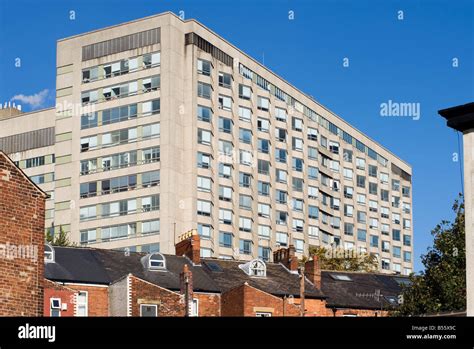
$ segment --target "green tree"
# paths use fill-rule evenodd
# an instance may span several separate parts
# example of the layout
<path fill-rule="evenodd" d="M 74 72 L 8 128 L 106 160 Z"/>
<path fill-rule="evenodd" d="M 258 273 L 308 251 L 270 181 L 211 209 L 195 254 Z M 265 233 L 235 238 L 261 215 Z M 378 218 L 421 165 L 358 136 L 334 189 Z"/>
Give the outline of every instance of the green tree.
<path fill-rule="evenodd" d="M 426 254 L 421 257 L 425 270 L 418 275 L 410 276 L 412 284 L 404 286 L 401 305 L 394 315 L 404 316 L 451 311 L 464 310 L 466 306 L 466 269 L 465 246 L 465 220 L 463 196 L 459 195 L 452 208 L 456 215 L 454 222 L 443 221 L 434 228 L 431 232 L 434 238 L 433 246 L 429 248 Z"/>
<path fill-rule="evenodd" d="M 354 250 L 345 250 L 341 248 L 332 249 L 328 249 L 324 247 L 316 246 L 310 246 L 309 251 L 310 257 L 315 255 L 319 257 L 321 269 L 339 271 L 359 271 L 372 272 L 376 270 L 378 266 L 378 262 L 375 255 L 367 253 L 362 254 L 358 253 Z"/>
<path fill-rule="evenodd" d="M 57 235 L 48 231 L 46 234 L 46 242 L 47 242 L 54 246 L 70 246 L 72 245 L 70 241 L 69 240 L 68 235 L 64 230 L 62 226 L 60 226 L 59 233 Z"/>

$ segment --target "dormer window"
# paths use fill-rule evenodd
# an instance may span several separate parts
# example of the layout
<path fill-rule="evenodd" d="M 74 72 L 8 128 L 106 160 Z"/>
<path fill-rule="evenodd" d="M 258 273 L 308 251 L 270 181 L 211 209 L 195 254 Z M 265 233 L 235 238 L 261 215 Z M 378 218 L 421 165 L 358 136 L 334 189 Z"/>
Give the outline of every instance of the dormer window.
<path fill-rule="evenodd" d="M 260 259 L 255 259 L 243 264 L 238 266 L 250 276 L 259 277 L 266 277 L 266 266 L 264 262 Z"/>
<path fill-rule="evenodd" d="M 44 247 L 44 262 L 47 263 L 53 263 L 55 260 L 55 255 L 54 248 L 49 244 L 45 244 Z"/>
<path fill-rule="evenodd" d="M 165 270 L 166 268 L 166 260 L 164 256 L 160 253 L 156 252 L 157 253 L 153 253 L 146 256 L 142 259 L 144 266 L 145 267 L 150 270 Z"/>

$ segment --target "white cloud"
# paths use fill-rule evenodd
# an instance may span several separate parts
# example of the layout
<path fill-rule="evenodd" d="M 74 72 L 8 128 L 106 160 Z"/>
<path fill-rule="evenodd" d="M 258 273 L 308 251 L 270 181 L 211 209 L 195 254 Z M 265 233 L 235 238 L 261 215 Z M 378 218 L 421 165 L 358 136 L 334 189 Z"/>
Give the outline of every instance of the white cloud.
<path fill-rule="evenodd" d="M 41 107 L 44 103 L 48 95 L 49 91 L 48 89 L 45 89 L 33 95 L 25 95 L 21 94 L 13 96 L 10 101 L 14 101 L 14 100 L 22 102 L 22 103 L 30 105 L 32 109 L 36 108 Z"/>

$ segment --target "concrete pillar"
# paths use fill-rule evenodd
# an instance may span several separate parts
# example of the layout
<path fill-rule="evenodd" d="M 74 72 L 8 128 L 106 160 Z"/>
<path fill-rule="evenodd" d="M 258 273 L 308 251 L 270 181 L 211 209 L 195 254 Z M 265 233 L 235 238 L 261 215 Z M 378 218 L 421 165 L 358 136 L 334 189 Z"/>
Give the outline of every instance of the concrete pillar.
<path fill-rule="evenodd" d="M 465 226 L 466 248 L 466 271 L 467 301 L 467 316 L 474 316 L 474 226 L 474 211 L 474 152 L 474 102 L 438 111 L 439 114 L 447 119 L 447 126 L 463 133 L 464 173 L 464 190 L 465 212 Z"/>

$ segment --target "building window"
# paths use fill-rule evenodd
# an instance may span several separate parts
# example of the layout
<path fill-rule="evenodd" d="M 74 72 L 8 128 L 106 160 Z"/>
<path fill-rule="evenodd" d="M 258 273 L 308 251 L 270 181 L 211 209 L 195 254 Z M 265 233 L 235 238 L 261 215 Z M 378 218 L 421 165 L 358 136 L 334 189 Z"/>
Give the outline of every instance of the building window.
<path fill-rule="evenodd" d="M 304 240 L 299 239 L 295 239 L 294 242 L 295 242 L 295 246 L 296 252 L 301 253 L 305 252 L 304 251 Z"/>
<path fill-rule="evenodd" d="M 233 123 L 231 119 L 220 117 L 219 120 L 219 131 L 227 133 L 232 133 L 232 129 Z"/>
<path fill-rule="evenodd" d="M 211 155 L 199 152 L 197 156 L 197 163 L 198 167 L 203 168 L 210 168 L 211 162 Z"/>
<path fill-rule="evenodd" d="M 198 82 L 198 97 L 206 98 L 207 99 L 211 99 L 212 90 L 212 86 L 209 84 L 201 82 Z"/>
<path fill-rule="evenodd" d="M 252 219 L 245 217 L 239 217 L 239 231 L 250 232 L 251 232 L 252 226 Z"/>
<path fill-rule="evenodd" d="M 231 178 L 232 168 L 232 166 L 227 164 L 219 163 L 219 176 L 223 178 Z"/>
<path fill-rule="evenodd" d="M 239 131 L 239 140 L 244 143 L 249 144 L 251 144 L 252 136 L 252 131 L 247 129 L 240 128 Z"/>
<path fill-rule="evenodd" d="M 245 85 L 239 84 L 239 97 L 246 100 L 250 100 L 251 99 L 251 95 L 252 91 L 250 87 Z"/>
<path fill-rule="evenodd" d="M 44 247 L 44 262 L 46 263 L 55 261 L 54 249 L 51 245 L 47 244 L 45 244 Z"/>
<path fill-rule="evenodd" d="M 197 202 L 197 214 L 200 215 L 207 216 L 211 216 L 211 210 L 212 206 L 211 202 L 207 201 L 199 200 Z"/>
<path fill-rule="evenodd" d="M 60 317 L 61 315 L 61 299 L 59 298 L 51 298 L 50 301 L 50 316 L 53 317 Z"/>
<path fill-rule="evenodd" d="M 224 224 L 228 224 L 231 225 L 232 223 L 232 212 L 231 210 L 221 209 L 219 211 L 219 219 L 220 223 Z"/>
<path fill-rule="evenodd" d="M 264 97 L 258 96 L 257 103 L 257 107 L 259 110 L 268 111 L 269 109 L 270 102 L 269 99 Z"/>
<path fill-rule="evenodd" d="M 277 232 L 276 235 L 276 243 L 281 247 L 286 247 L 288 244 L 288 235 L 285 233 Z"/>
<path fill-rule="evenodd" d="M 197 108 L 198 114 L 198 120 L 204 121 L 206 122 L 210 122 L 212 117 L 212 109 L 208 107 L 202 106 L 198 106 L 198 110 Z"/>
<path fill-rule="evenodd" d="M 231 248 L 232 246 L 232 237 L 233 237 L 232 233 L 226 232 L 220 232 L 219 237 L 219 245 L 222 247 Z"/>
<path fill-rule="evenodd" d="M 252 113 L 251 109 L 245 107 L 239 106 L 239 119 L 243 121 L 250 122 L 251 122 L 252 114 Z"/>
<path fill-rule="evenodd" d="M 212 67 L 212 63 L 206 60 L 198 59 L 197 65 L 197 69 L 198 73 L 206 76 L 210 76 Z"/>
<path fill-rule="evenodd" d="M 270 124 L 269 120 L 260 118 L 258 118 L 257 121 L 257 127 L 259 131 L 268 133 L 269 131 Z"/>
<path fill-rule="evenodd" d="M 142 234 L 156 234 L 160 232 L 160 221 L 158 220 L 149 220 L 151 221 L 146 221 L 142 222 Z"/>
<path fill-rule="evenodd" d="M 271 250 L 270 248 L 266 247 L 259 246 L 258 251 L 259 260 L 260 259 L 264 261 L 264 262 L 268 262 L 270 260 Z"/>
<path fill-rule="evenodd" d="M 198 142 L 199 144 L 210 145 L 211 143 L 212 135 L 210 131 L 201 129 L 198 129 Z"/>
<path fill-rule="evenodd" d="M 254 276 L 265 277 L 266 275 L 266 267 L 265 263 L 261 260 L 257 259 L 253 259 L 255 260 L 250 261 L 249 270 L 249 274 L 250 276 Z M 259 249 L 260 251 L 260 246 Z M 262 251 L 263 253 L 263 248 Z"/>
<path fill-rule="evenodd" d="M 199 301 L 198 299 L 194 299 L 192 300 L 190 316 L 193 317 L 198 317 L 199 315 Z"/>
<path fill-rule="evenodd" d="M 239 250 L 241 254 L 250 255 L 252 252 L 252 241 L 250 240 L 240 240 L 239 245 L 240 243 Z"/>
<path fill-rule="evenodd" d="M 259 203 L 258 204 L 258 216 L 266 218 L 269 218 L 270 216 L 271 206 L 267 204 Z"/>
<path fill-rule="evenodd" d="M 231 75 L 226 73 L 220 72 L 219 75 L 219 86 L 227 88 L 231 88 L 232 78 L 232 76 Z"/>
<path fill-rule="evenodd" d="M 157 305 L 144 304 L 140 304 L 140 317 L 156 317 L 158 316 L 158 312 Z"/>
<path fill-rule="evenodd" d="M 85 317 L 88 316 L 88 292 L 84 291 L 79 291 L 81 292 L 78 292 L 76 301 L 77 311 L 76 315 L 81 317 Z"/>
<path fill-rule="evenodd" d="M 269 226 L 263 225 L 259 225 L 258 228 L 258 236 L 265 239 L 269 239 L 271 235 L 271 227 Z"/>
<path fill-rule="evenodd" d="M 239 206 L 241 209 L 250 210 L 252 209 L 252 197 L 247 195 L 240 194 L 239 197 Z"/>
<path fill-rule="evenodd" d="M 198 224 L 198 232 L 199 236 L 203 239 L 210 239 L 212 234 L 212 226 L 204 224 Z"/>
<path fill-rule="evenodd" d="M 228 96 L 223 95 L 219 95 L 218 100 L 220 110 L 221 109 L 228 110 L 229 112 L 232 108 L 232 98 Z"/>

